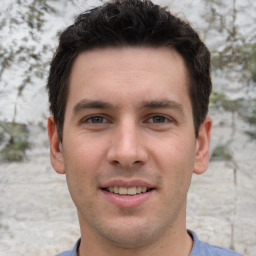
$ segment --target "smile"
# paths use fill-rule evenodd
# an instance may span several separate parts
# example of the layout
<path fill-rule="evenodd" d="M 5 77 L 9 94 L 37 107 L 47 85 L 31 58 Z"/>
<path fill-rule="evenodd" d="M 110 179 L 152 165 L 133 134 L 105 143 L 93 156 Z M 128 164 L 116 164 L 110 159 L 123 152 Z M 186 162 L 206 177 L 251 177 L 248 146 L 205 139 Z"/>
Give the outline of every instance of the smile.
<path fill-rule="evenodd" d="M 145 193 L 151 190 L 151 188 L 143 187 L 142 186 L 136 187 L 119 187 L 116 186 L 112 187 L 104 188 L 103 190 L 113 193 L 117 194 L 122 195 L 132 196 L 138 194 Z"/>
<path fill-rule="evenodd" d="M 140 180 L 134 181 L 136 180 L 130 181 L 123 181 L 119 180 L 119 181 L 116 180 L 114 181 L 109 182 L 109 184 L 104 184 L 100 189 L 100 190 L 108 202 L 118 207 L 126 208 L 130 208 L 137 207 L 143 204 L 155 195 L 157 188 L 152 185 Z"/>

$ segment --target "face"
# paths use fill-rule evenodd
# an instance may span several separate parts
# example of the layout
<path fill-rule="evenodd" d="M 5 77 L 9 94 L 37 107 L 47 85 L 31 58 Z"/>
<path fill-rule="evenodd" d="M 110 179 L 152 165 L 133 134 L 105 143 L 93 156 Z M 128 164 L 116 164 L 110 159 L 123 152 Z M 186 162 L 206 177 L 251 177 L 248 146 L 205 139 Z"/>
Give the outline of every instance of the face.
<path fill-rule="evenodd" d="M 151 243 L 180 229 L 185 229 L 186 194 L 189 187 L 192 172 L 201 173 L 206 169 L 208 161 L 208 145 L 211 122 L 208 118 L 201 126 L 198 138 L 195 137 L 191 103 L 188 92 L 188 82 L 185 65 L 182 58 L 176 51 L 165 48 L 108 48 L 81 53 L 77 58 L 72 70 L 63 131 L 63 142 L 60 144 L 53 118 L 49 118 L 48 128 L 51 147 L 51 158 L 53 166 L 57 172 L 66 174 L 69 190 L 77 209 L 82 233 L 89 233 L 95 240 L 108 242 L 128 248 L 136 247 Z"/>

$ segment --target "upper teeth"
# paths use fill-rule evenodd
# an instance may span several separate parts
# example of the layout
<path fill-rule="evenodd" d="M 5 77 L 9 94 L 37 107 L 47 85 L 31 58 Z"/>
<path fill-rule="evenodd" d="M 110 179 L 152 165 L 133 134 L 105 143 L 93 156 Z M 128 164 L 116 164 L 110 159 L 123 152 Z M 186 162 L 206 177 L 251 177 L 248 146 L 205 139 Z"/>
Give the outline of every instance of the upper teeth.
<path fill-rule="evenodd" d="M 114 186 L 116 187 L 111 187 L 107 188 L 107 191 L 118 194 L 123 195 L 135 195 L 140 193 L 144 193 L 148 190 L 147 187 L 128 187 L 130 188 L 122 187 L 118 187 Z"/>

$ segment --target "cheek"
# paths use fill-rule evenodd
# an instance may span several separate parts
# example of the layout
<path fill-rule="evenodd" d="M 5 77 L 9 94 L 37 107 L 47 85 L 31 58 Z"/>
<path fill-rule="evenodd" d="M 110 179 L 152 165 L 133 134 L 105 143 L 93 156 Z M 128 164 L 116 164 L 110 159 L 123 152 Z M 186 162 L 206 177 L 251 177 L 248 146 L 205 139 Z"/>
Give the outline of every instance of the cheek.
<path fill-rule="evenodd" d="M 104 154 L 103 143 L 100 143 L 95 140 L 89 139 L 84 136 L 76 136 L 78 137 L 73 138 L 69 141 L 67 141 L 67 145 L 64 149 L 64 158 L 66 163 L 70 168 L 75 169 L 77 169 L 74 171 L 80 171 L 84 172 L 84 171 L 89 169 L 90 170 L 95 168 L 101 162 L 103 154 Z"/>
<path fill-rule="evenodd" d="M 77 142 L 73 140 L 71 143 L 67 143 L 64 147 L 64 160 L 65 168 L 67 176 L 67 180 L 70 191 L 76 193 L 81 194 L 83 190 L 88 190 L 86 193 L 96 191 L 95 180 L 98 172 L 102 163 L 102 153 L 97 146 L 93 144 L 82 142 L 81 140 Z"/>
<path fill-rule="evenodd" d="M 155 145 L 153 149 L 152 155 L 154 155 L 158 162 L 158 164 L 162 164 L 166 167 L 163 169 L 167 168 L 172 169 L 170 168 L 178 169 L 189 168 L 189 166 L 193 165 L 195 158 L 195 146 L 191 141 L 178 138 L 170 138 L 172 139 L 167 139 L 163 141 L 163 142 L 159 144 L 155 143 L 153 144 Z"/>
<path fill-rule="evenodd" d="M 92 200 L 97 192 L 97 184 L 96 180 L 97 172 L 99 168 L 99 160 L 97 157 L 97 151 L 93 148 L 81 147 L 77 147 L 76 150 L 71 150 L 72 146 L 69 151 L 64 153 L 66 153 L 64 158 L 65 162 L 66 176 L 68 188 L 70 192 L 71 197 L 78 210 L 85 208 L 90 211 L 93 207 L 94 201 Z M 83 195 L 87 195 L 86 197 Z"/>
<path fill-rule="evenodd" d="M 191 146 L 193 143 L 189 143 L 185 144 L 185 142 L 181 140 L 171 140 L 163 144 L 157 148 L 155 148 L 155 156 L 157 168 L 163 177 L 163 179 L 166 183 L 166 188 L 168 188 L 168 194 L 177 195 L 183 197 L 184 193 L 183 192 L 187 190 L 189 186 L 194 167 L 195 157 L 195 147 Z"/>

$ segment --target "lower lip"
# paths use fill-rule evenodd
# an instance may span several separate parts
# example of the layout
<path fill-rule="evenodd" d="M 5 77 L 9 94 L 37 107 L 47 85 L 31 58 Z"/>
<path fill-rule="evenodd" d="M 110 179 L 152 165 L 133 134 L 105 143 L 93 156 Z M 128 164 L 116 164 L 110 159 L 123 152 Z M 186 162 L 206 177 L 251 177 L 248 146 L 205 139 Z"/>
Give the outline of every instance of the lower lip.
<path fill-rule="evenodd" d="M 131 196 L 126 196 L 113 193 L 103 190 L 101 190 L 107 199 L 108 200 L 115 205 L 121 207 L 127 208 L 136 207 L 142 204 L 149 199 L 152 195 L 154 191 L 154 190 L 149 191 L 144 193 L 138 194 Z"/>

